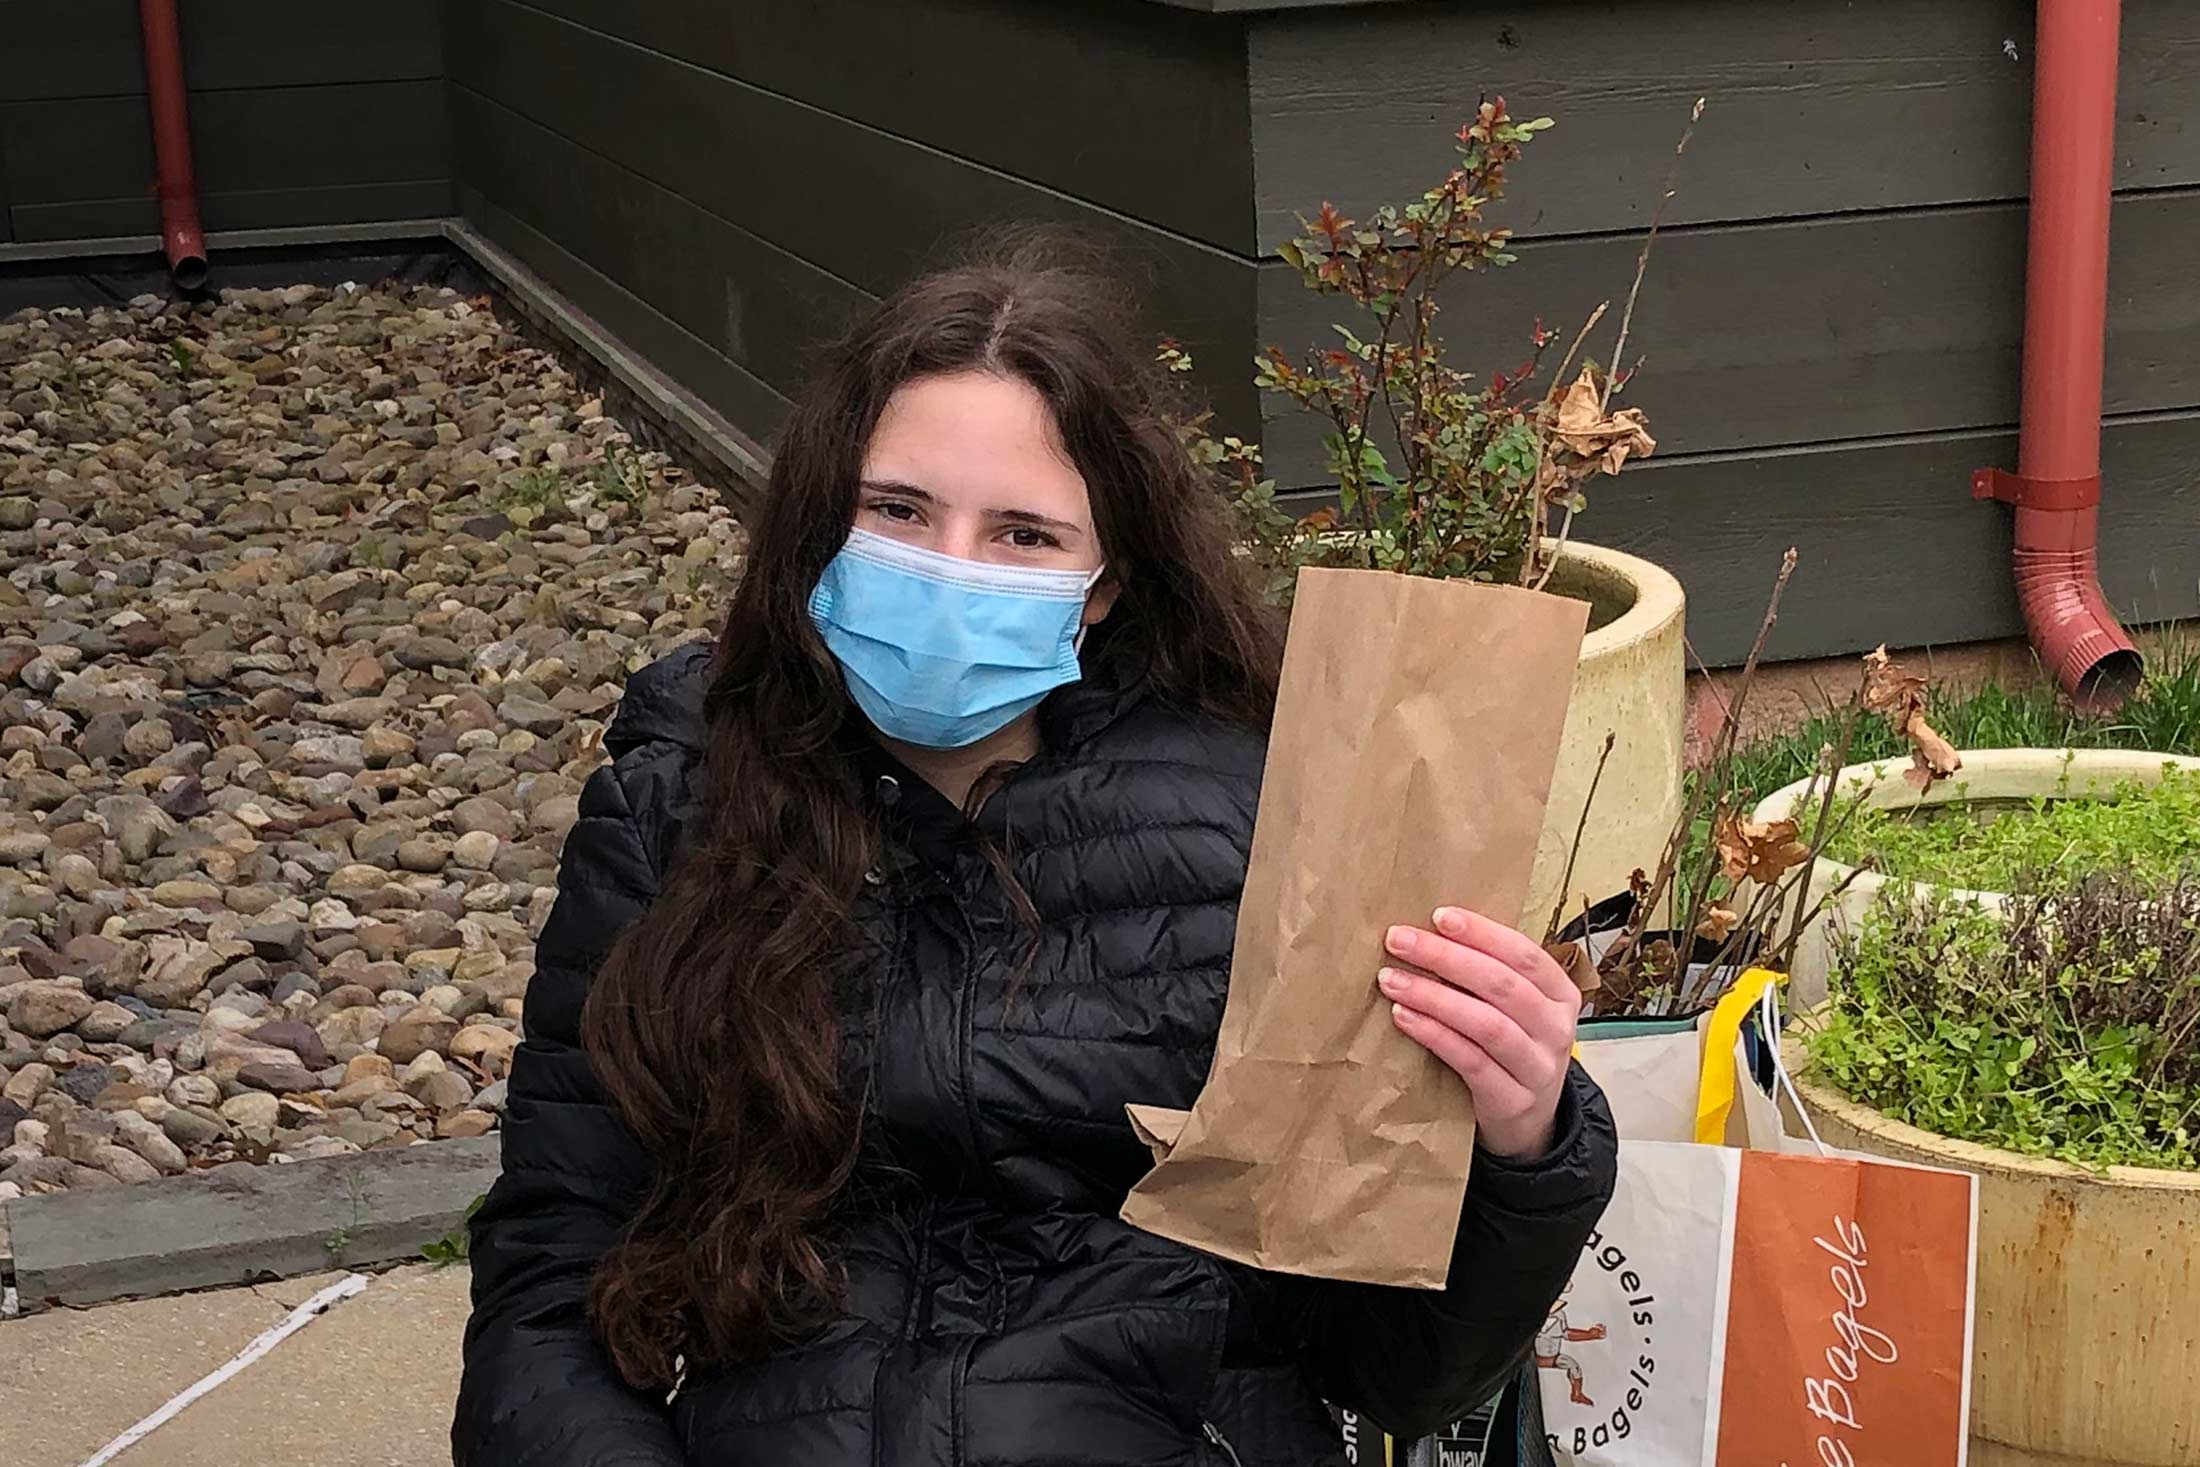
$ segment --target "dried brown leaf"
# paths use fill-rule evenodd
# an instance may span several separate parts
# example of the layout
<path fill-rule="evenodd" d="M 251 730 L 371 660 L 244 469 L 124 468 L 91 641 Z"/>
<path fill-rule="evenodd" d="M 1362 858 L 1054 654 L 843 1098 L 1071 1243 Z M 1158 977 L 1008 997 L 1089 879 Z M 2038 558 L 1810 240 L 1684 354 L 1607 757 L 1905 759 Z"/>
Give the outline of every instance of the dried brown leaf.
<path fill-rule="evenodd" d="M 1883 644 L 1864 658 L 1865 672 L 1863 699 L 1865 708 L 1869 711 L 1886 715 L 1898 730 L 1903 728 L 1910 713 L 1922 708 L 1926 684 L 1926 679 L 1909 673 L 1891 659 Z"/>
<path fill-rule="evenodd" d="M 1930 723 L 1925 714 L 1926 679 L 1908 673 L 1889 657 L 1884 645 L 1865 657 L 1864 705 L 1867 710 L 1880 714 L 1912 745 L 1912 764 L 1904 773 L 1905 780 L 1922 793 L 1936 781 L 1953 775 L 1961 766 L 1960 754 Z"/>
<path fill-rule="evenodd" d="M 1740 920 L 1739 914 L 1727 908 L 1714 905 L 1706 910 L 1696 929 L 1696 936 L 1711 942 L 1723 942 L 1731 933 Z"/>
<path fill-rule="evenodd" d="M 1602 981 L 1595 963 L 1590 957 L 1585 943 L 1573 941 L 1555 941 L 1544 945 L 1544 950 L 1566 973 L 1577 989 L 1584 994 L 1593 993 L 1601 987 Z"/>
<path fill-rule="evenodd" d="M 1912 743 L 1912 766 L 1904 772 L 1905 779 L 1920 792 L 1930 789 L 1937 780 L 1950 777 L 1962 767 L 1961 754 L 1919 712 L 1912 715 L 1904 732 Z"/>
<path fill-rule="evenodd" d="M 1629 458 L 1646 458 L 1654 452 L 1657 443 L 1647 430 L 1647 421 L 1640 409 L 1628 408 L 1610 414 L 1592 367 L 1585 367 L 1560 400 L 1553 432 L 1554 440 L 1585 463 L 1581 475 L 1594 471 L 1616 475 Z"/>
<path fill-rule="evenodd" d="M 1747 880 L 1765 885 L 1775 884 L 1782 875 L 1812 858 L 1809 847 L 1799 839 L 1799 827 L 1792 818 L 1765 822 L 1744 821 L 1731 810 L 1721 810 L 1714 823 L 1714 839 L 1725 873 L 1730 880 Z"/>

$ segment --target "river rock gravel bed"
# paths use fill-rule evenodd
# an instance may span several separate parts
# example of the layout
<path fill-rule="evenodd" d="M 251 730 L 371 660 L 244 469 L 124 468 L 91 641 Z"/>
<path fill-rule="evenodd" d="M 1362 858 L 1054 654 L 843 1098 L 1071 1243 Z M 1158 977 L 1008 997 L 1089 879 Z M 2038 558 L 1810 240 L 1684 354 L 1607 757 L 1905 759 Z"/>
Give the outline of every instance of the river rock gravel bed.
<path fill-rule="evenodd" d="M 625 674 L 711 627 L 741 566 L 742 533 L 714 491 L 633 442 L 554 355 L 527 342 L 483 301 L 433 287 L 295 287 L 184 305 L 149 296 L 110 309 L 20 312 L 0 325 L 0 1197 L 112 1186 L 232 1161 L 275 1162 L 479 1135 L 497 1127 L 538 932 L 554 893 L 558 854 Z"/>

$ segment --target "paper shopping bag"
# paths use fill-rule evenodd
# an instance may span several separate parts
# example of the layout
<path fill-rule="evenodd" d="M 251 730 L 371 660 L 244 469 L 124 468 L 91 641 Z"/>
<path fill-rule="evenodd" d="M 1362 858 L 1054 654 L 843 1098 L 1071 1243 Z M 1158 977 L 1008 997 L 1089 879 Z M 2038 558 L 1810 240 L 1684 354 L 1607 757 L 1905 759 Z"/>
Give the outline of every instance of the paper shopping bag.
<path fill-rule="evenodd" d="M 1555 1462 L 1575 1467 L 1762 1467 L 1766 1463 L 1961 1467 L 1966 1447 L 1976 1209 L 1975 1177 L 1848 1156 L 1801 1156 L 1683 1143 L 1629 1142 L 1621 1146 L 1618 1191 L 1534 1345 L 1546 1435 Z"/>
<path fill-rule="evenodd" d="M 1584 1020 L 1577 1029 L 1577 1053 L 1582 1066 L 1603 1090 L 1620 1140 L 1688 1141 L 1694 1138 L 1703 1064 L 1703 1041 L 1700 1017 Z"/>
<path fill-rule="evenodd" d="M 1748 1079 L 1748 1066 L 1741 1047 L 1743 1030 L 1752 1023 L 1768 989 L 1785 983 L 1782 974 L 1752 967 L 1735 976 L 1712 1007 L 1682 1018 L 1590 1018 L 1579 1025 L 1577 1052 L 1582 1066 L 1604 1091 L 1620 1140 L 1746 1144 L 1747 1118 L 1757 1113 L 1749 1097 L 1764 1098 Z"/>
<path fill-rule="evenodd" d="M 1215 1060 L 1190 1113 L 1131 1106 L 1132 1119 L 1158 1159 L 1121 1209 L 1125 1221 L 1208 1252 L 1266 1269 L 1388 1285 L 1443 1287 L 1459 1221 L 1475 1132 L 1466 1087 L 1454 1073 L 1396 1030 L 1375 981 L 1390 924 L 1427 924 L 1436 906 L 1457 903 L 1511 923 L 1520 919 L 1587 614 L 1586 604 L 1523 590 L 1365 571 L 1305 570 L 1299 580 Z"/>

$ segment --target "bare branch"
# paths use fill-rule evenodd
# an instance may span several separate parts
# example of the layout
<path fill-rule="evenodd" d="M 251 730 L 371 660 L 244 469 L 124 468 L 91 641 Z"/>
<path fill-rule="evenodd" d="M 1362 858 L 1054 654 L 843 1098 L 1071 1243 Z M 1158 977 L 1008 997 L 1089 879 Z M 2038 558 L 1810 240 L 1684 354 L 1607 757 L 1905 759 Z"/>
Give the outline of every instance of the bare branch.
<path fill-rule="evenodd" d="M 1625 306 L 1612 360 L 1612 371 L 1607 374 L 1604 398 L 1600 406 L 1608 410 L 1608 401 L 1625 357 L 1625 349 L 1639 293 L 1644 280 L 1651 251 L 1660 229 L 1666 206 L 1676 194 L 1678 173 L 1685 150 L 1706 107 L 1706 99 L 1700 96 L 1693 105 L 1689 121 L 1676 146 L 1663 191 L 1654 210 L 1650 228 L 1638 257 L 1635 275 Z"/>

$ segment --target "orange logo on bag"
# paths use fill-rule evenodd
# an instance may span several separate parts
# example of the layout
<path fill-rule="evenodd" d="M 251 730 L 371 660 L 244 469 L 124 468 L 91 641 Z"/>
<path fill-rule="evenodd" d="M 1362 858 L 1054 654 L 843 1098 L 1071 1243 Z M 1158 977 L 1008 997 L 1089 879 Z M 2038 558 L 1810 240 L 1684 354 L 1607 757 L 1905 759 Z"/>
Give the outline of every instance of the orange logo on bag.
<path fill-rule="evenodd" d="M 1954 1173 L 1751 1151 L 1744 1153 L 1738 1193 L 1717 1462 L 1822 1467 L 1900 1461 L 1907 1467 L 1955 1467 L 1960 1460 L 1967 1393 L 1970 1260 L 1950 1246 L 1971 1237 L 1974 1179 Z"/>

